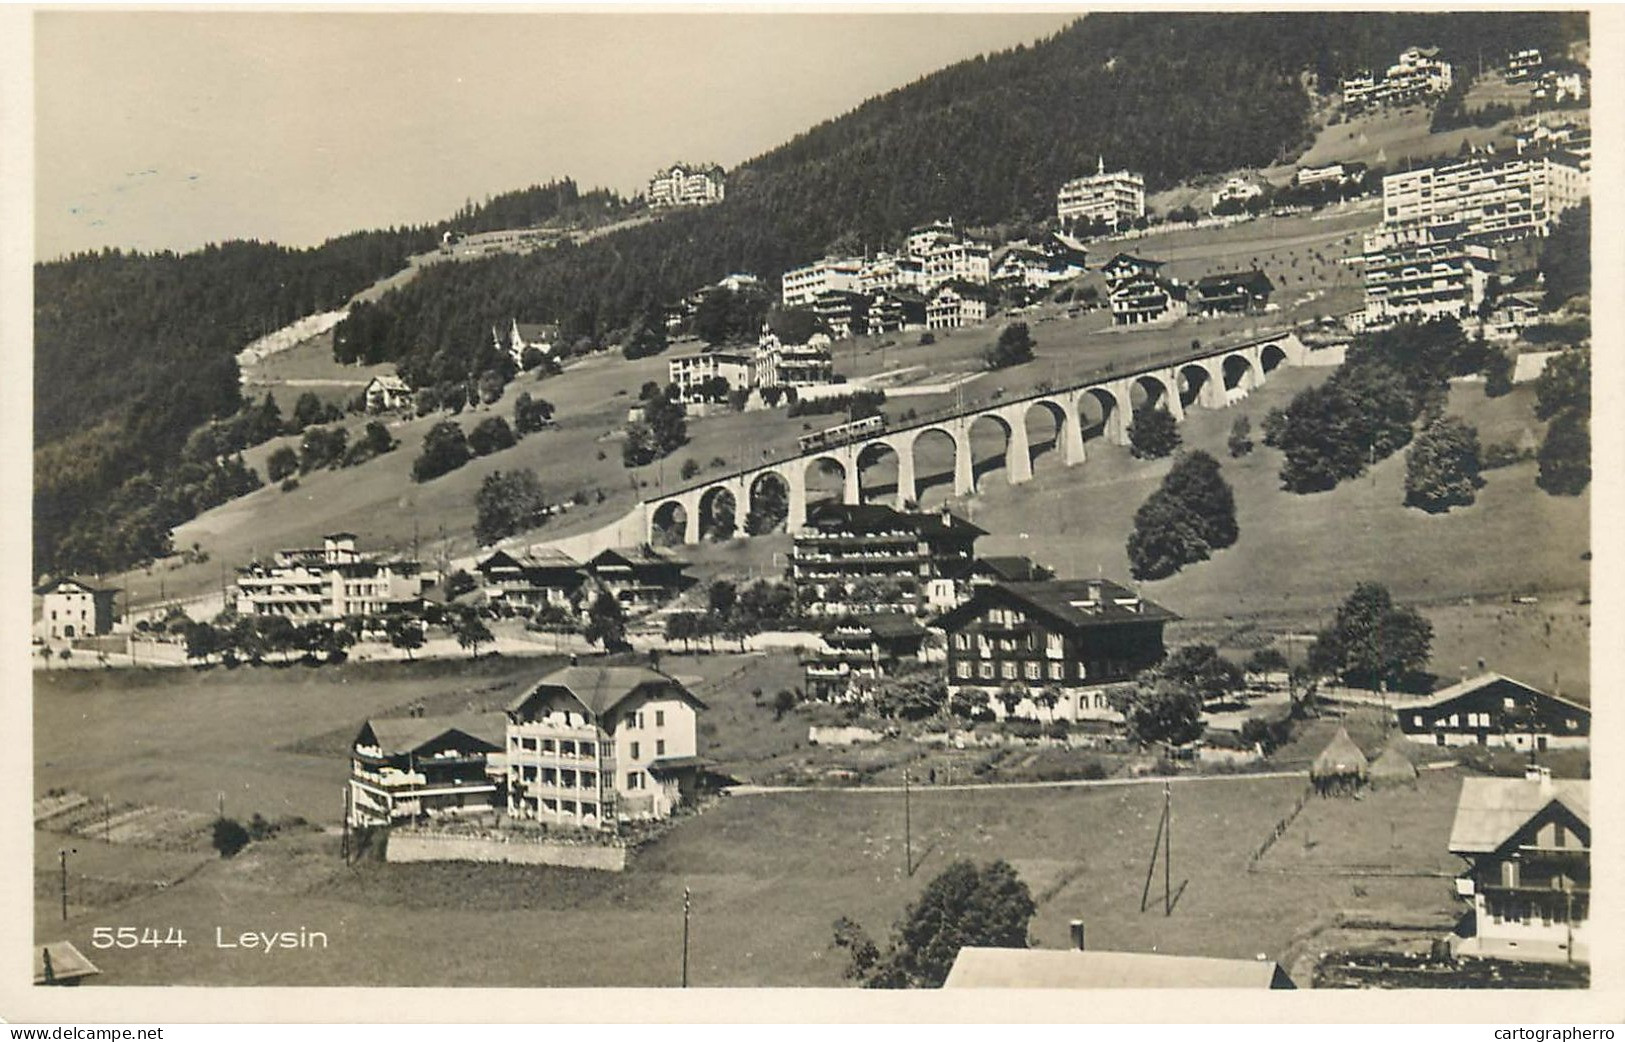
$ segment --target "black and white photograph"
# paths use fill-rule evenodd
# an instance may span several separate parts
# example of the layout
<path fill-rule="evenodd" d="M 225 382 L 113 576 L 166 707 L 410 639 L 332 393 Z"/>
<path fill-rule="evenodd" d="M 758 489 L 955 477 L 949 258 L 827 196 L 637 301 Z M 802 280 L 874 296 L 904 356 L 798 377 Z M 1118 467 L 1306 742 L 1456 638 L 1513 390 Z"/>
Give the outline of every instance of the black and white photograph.
<path fill-rule="evenodd" d="M 899 992 L 976 989 L 995 1019 L 1014 990 L 1215 989 L 1256 1017 L 1292 999 L 1236 992 L 1588 990 L 1611 933 L 1592 921 L 1592 70 L 1611 12 L 1461 5 L 1423 10 L 971 8 L 36 8 L 27 13 L 33 180 L 9 317 L 31 340 L 32 516 L 27 520 L 31 616 L 15 792 L 31 799 L 32 937 L 32 990 L 149 988 L 778 989 Z M 332 1015 L 387 1019 L 377 1004 Z"/>

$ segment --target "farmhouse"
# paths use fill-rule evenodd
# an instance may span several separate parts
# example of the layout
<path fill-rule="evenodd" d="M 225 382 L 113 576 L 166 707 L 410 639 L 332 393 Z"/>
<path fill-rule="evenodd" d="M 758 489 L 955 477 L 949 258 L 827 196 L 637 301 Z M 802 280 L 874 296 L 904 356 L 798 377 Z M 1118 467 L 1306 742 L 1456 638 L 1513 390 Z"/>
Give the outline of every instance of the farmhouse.
<path fill-rule="evenodd" d="M 41 617 L 35 628 L 38 635 L 48 640 L 69 640 L 110 634 L 116 619 L 116 589 L 102 587 L 82 578 L 68 576 L 53 580 L 35 591 L 42 599 Z"/>
<path fill-rule="evenodd" d="M 364 390 L 364 399 L 366 408 L 369 413 L 377 413 L 402 409 L 412 409 L 414 402 L 414 396 L 409 386 L 400 377 L 392 375 L 381 375 L 373 377 Z"/>
<path fill-rule="evenodd" d="M 901 512 L 880 504 L 846 504 L 827 502 L 810 508 L 806 525 L 795 533 L 788 572 L 803 610 L 816 614 L 844 615 L 850 605 L 871 611 L 917 614 L 924 609 L 930 584 L 960 570 L 972 559 L 975 540 L 988 533 L 944 508 L 940 514 Z"/>
<path fill-rule="evenodd" d="M 942 616 L 936 624 L 948 635 L 948 682 L 950 693 L 965 690 L 985 694 L 997 716 L 1010 712 L 997 697 L 1009 686 L 1021 694 L 1014 715 L 1038 715 L 1034 696 L 1050 687 L 1058 700 L 1047 710 L 1058 718 L 1121 721 L 1122 715 L 1110 705 L 1103 685 L 1126 680 L 1164 657 L 1163 627 L 1179 616 L 1116 583 L 1102 579 L 989 584 L 975 589 L 970 601 Z"/>
<path fill-rule="evenodd" d="M 945 988 L 1096 989 L 1125 988 L 1174 988 L 1291 989 L 1296 986 L 1276 962 L 1113 951 L 984 948 L 967 946 L 960 949 L 944 983 Z"/>
<path fill-rule="evenodd" d="M 373 561 L 356 550 L 354 533 L 337 533 L 324 536 L 323 547 L 278 550 L 271 565 L 257 561 L 239 569 L 234 594 L 238 614 L 261 616 L 278 615 L 298 621 L 375 616 L 416 601 L 438 582 L 435 573 L 424 570 L 418 561 Z"/>
<path fill-rule="evenodd" d="M 608 827 L 619 821 L 666 817 L 695 794 L 702 766 L 697 750 L 697 713 L 707 706 L 673 678 L 643 667 L 570 666 L 548 675 L 508 706 L 506 727 L 507 809 L 515 817 L 586 827 Z"/>
<path fill-rule="evenodd" d="M 1190 310 L 1199 315 L 1215 315 L 1231 313 L 1260 313 L 1267 309 L 1274 285 L 1262 271 L 1250 270 L 1242 273 L 1219 274 L 1203 277 L 1192 285 L 1189 297 Z"/>
<path fill-rule="evenodd" d="M 846 695 L 853 680 L 885 676 L 901 661 L 918 660 L 927 632 L 907 615 L 883 613 L 856 615 L 838 620 L 823 636 L 821 646 L 803 661 L 805 691 L 810 699 L 839 700 Z"/>
<path fill-rule="evenodd" d="M 349 788 L 349 819 L 354 827 L 387 826 L 398 822 L 493 813 L 499 808 L 503 774 L 501 758 L 504 721 L 499 714 L 466 714 L 453 717 L 414 717 L 367 720 L 352 743 Z"/>
<path fill-rule="evenodd" d="M 584 564 L 585 577 L 617 599 L 623 606 L 633 609 L 649 608 L 664 603 L 692 585 L 695 580 L 682 574 L 688 563 L 647 545 L 604 550 Z"/>
<path fill-rule="evenodd" d="M 951 279 L 939 286 L 931 295 L 928 302 L 926 324 L 929 329 L 936 330 L 978 324 L 987 320 L 989 312 L 989 295 L 985 287 L 958 279 Z"/>
<path fill-rule="evenodd" d="M 1510 747 L 1522 750 L 1588 746 L 1591 721 L 1590 708 L 1496 673 L 1487 673 L 1450 686 L 1421 701 L 1404 706 L 1396 712 L 1400 729 L 1410 741 L 1443 746 L 1478 745 Z"/>
<path fill-rule="evenodd" d="M 585 571 L 579 563 L 558 550 L 544 549 L 539 551 L 517 552 L 498 550 L 476 564 L 487 602 L 500 603 L 520 611 L 529 612 L 546 605 L 568 607 L 585 578 Z"/>
<path fill-rule="evenodd" d="M 1553 779 L 1545 768 L 1532 767 L 1525 779 L 1471 777 L 1464 779 L 1449 842 L 1449 851 L 1464 858 L 1470 867 L 1457 879 L 1457 893 L 1472 902 L 1473 930 L 1457 944 L 1457 955 L 1560 962 L 1589 962 L 1586 924 L 1589 917 L 1590 862 L 1589 781 Z"/>

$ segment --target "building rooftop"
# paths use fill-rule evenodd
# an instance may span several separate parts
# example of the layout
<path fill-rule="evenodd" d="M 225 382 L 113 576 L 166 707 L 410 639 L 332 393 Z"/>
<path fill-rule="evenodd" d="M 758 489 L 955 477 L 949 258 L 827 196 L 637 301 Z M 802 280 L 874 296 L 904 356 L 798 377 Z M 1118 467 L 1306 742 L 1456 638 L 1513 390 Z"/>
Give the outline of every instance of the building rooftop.
<path fill-rule="evenodd" d="M 1553 779 L 1544 776 L 1535 778 L 1495 778 L 1473 777 L 1464 778 L 1447 849 L 1456 854 L 1487 853 L 1496 851 L 1535 815 L 1554 802 L 1558 802 L 1589 827 L 1589 780 Z"/>
<path fill-rule="evenodd" d="M 69 941 L 57 941 L 33 947 L 33 981 L 35 985 L 67 984 L 89 976 L 98 975 L 101 971 Z"/>
<path fill-rule="evenodd" d="M 1485 688 L 1504 684 L 1542 699 L 1549 699 L 1590 715 L 1590 706 L 1556 695 L 1550 694 L 1518 680 L 1493 672 L 1487 672 L 1475 677 L 1466 679 L 1442 689 L 1423 699 L 1407 703 L 1406 708 L 1432 708 Z"/>
<path fill-rule="evenodd" d="M 861 533 L 912 530 L 925 537 L 946 534 L 985 536 L 987 531 L 947 510 L 939 512 L 903 512 L 881 504 L 846 504 L 826 501 L 809 508 L 806 524 L 807 529 Z"/>
<path fill-rule="evenodd" d="M 942 616 L 938 625 L 945 629 L 962 624 L 979 615 L 990 599 L 1011 601 L 1067 627 L 1076 628 L 1136 622 L 1178 620 L 1178 615 L 1117 583 L 1102 579 L 1088 580 L 1051 580 L 1036 582 L 999 582 L 982 588 L 967 602 Z"/>
<path fill-rule="evenodd" d="M 701 708 L 706 708 L 705 704 L 674 678 L 645 667 L 633 666 L 585 666 L 577 665 L 563 668 L 542 678 L 540 682 L 511 702 L 508 708 L 510 712 L 521 711 L 536 693 L 544 689 L 565 689 L 585 708 L 596 716 L 604 716 L 636 691 L 651 685 L 677 691 Z"/>
<path fill-rule="evenodd" d="M 385 756 L 412 753 L 451 731 L 461 732 L 488 745 L 491 751 L 500 751 L 503 747 L 506 718 L 499 712 L 486 713 L 467 713 L 447 716 L 368 719 L 358 734 L 355 744 L 361 744 L 370 736 Z"/>
<path fill-rule="evenodd" d="M 1290 988 L 1294 986 L 1279 965 L 1272 961 L 1263 961 L 1111 951 L 1020 949 L 965 947 L 960 950 L 943 986 L 947 988 L 1058 988 L 1081 989 L 1118 988 Z"/>

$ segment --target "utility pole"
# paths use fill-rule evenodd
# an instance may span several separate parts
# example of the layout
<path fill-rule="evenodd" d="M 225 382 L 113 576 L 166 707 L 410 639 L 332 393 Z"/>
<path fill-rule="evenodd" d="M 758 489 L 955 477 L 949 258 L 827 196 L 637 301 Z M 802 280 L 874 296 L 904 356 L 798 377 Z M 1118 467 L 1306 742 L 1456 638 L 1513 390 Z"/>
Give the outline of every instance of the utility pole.
<path fill-rule="evenodd" d="M 77 853 L 76 848 L 63 848 L 59 850 L 60 866 L 60 885 L 61 917 L 65 922 L 68 917 L 68 890 L 67 857 L 70 852 Z"/>
<path fill-rule="evenodd" d="M 686 989 L 689 985 L 689 949 L 691 906 L 691 896 L 690 889 L 685 885 L 683 901 L 683 929 L 682 952 L 682 979 L 681 986 Z"/>
<path fill-rule="evenodd" d="M 911 830 L 911 788 L 909 771 L 905 767 L 904 776 L 905 816 L 905 868 L 908 876 L 912 877 L 914 870 L 912 859 Z"/>
<path fill-rule="evenodd" d="M 1171 784 L 1165 781 L 1164 794 L 1165 800 L 1164 815 L 1165 827 L 1164 850 L 1165 882 L 1165 917 L 1171 916 L 1171 852 L 1172 830 L 1171 807 Z"/>
<path fill-rule="evenodd" d="M 350 856 L 350 828 L 351 806 L 351 786 L 345 785 L 343 792 L 343 810 L 341 848 L 341 858 L 345 864 L 348 864 Z"/>

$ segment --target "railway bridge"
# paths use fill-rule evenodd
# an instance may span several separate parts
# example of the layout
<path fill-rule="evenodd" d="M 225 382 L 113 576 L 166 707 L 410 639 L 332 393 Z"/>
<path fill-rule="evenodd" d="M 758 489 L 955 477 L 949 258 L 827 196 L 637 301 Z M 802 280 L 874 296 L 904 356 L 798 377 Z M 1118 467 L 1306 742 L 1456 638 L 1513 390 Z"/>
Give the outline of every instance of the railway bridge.
<path fill-rule="evenodd" d="M 1046 410 L 1056 426 L 1055 447 L 1067 467 L 1085 463 L 1087 436 L 1103 437 L 1109 444 L 1128 445 L 1128 427 L 1136 408 L 1163 408 L 1180 421 L 1189 408 L 1223 408 L 1243 398 L 1281 364 L 1303 365 L 1306 348 L 1291 330 L 1238 344 L 1214 348 L 1120 374 L 885 429 L 844 444 L 809 451 L 705 481 L 641 502 L 643 541 L 654 542 L 655 530 L 681 524 L 686 544 L 701 540 L 702 522 L 718 496 L 730 495 L 740 527 L 762 482 L 779 481 L 788 506 L 785 525 L 791 532 L 806 524 L 808 477 L 813 467 L 837 467 L 843 476 L 843 503 L 862 502 L 861 462 L 883 448 L 895 453 L 897 464 L 896 500 L 899 507 L 917 501 L 915 450 L 922 437 L 949 438 L 953 447 L 953 491 L 957 497 L 977 492 L 971 441 L 972 427 L 985 420 L 997 424 L 1005 435 L 1004 471 L 1010 484 L 1024 483 L 1033 477 L 1027 419 L 1032 410 Z M 1086 411 L 1099 412 L 1100 419 L 1085 426 Z"/>

